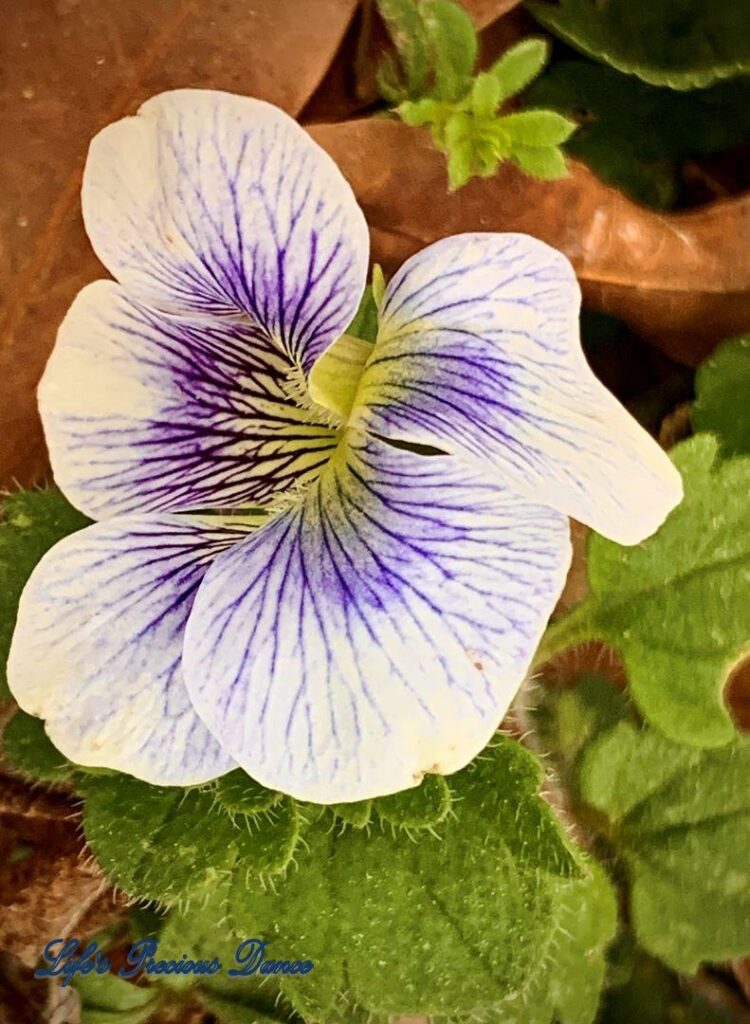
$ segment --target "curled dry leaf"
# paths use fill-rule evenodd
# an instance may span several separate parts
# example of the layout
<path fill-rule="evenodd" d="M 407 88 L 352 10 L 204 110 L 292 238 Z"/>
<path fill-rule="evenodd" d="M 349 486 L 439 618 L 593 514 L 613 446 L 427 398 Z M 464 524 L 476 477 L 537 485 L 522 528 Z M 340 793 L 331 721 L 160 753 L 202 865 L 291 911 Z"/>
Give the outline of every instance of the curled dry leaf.
<path fill-rule="evenodd" d="M 85 238 L 79 210 L 80 177 L 89 140 L 104 125 L 132 111 L 148 96 L 173 87 L 207 87 L 260 96 L 297 115 L 327 70 L 354 13 L 358 0 L 305 0 L 303 18 L 298 4 L 267 0 L 224 0 L 220 3 L 201 3 L 196 0 L 29 0 L 4 10 L 0 63 L 0 193 L 4 197 L 0 214 L 0 407 L 3 411 L 3 432 L 0 441 L 0 484 L 16 477 L 27 483 L 39 477 L 47 463 L 35 409 L 34 390 L 64 311 L 82 285 L 103 273 Z"/>
<path fill-rule="evenodd" d="M 391 271 L 417 249 L 441 237 L 463 231 L 520 231 L 529 233 L 564 251 L 574 264 L 588 305 L 625 320 L 636 332 L 659 344 L 673 358 L 694 366 L 723 338 L 750 326 L 750 261 L 737 256 L 750 250 L 750 194 L 682 213 L 662 214 L 638 206 L 617 191 L 603 184 L 583 165 L 570 160 L 570 177 L 552 182 L 534 181 L 506 163 L 492 179 L 476 179 L 455 193 L 448 194 L 444 157 L 435 151 L 427 134 L 390 121 L 374 119 L 311 127 L 311 133 L 338 162 L 354 187 L 372 229 L 373 257 Z"/>

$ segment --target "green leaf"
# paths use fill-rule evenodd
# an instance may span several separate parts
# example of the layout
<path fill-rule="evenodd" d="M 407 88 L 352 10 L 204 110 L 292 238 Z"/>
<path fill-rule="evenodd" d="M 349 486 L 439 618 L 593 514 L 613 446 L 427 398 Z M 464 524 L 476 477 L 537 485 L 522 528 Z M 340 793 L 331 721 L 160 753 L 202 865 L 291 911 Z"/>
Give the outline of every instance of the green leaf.
<path fill-rule="evenodd" d="M 3 749 L 5 757 L 17 771 L 36 780 L 52 783 L 64 783 L 71 779 L 76 769 L 54 746 L 48 738 L 42 721 L 19 710 L 15 714 L 6 727 L 3 736 Z"/>
<path fill-rule="evenodd" d="M 440 100 L 454 102 L 462 98 L 468 91 L 477 55 L 478 41 L 470 16 L 459 5 L 449 0 L 421 0 L 421 7 L 431 47 L 434 70 L 434 82 L 431 95 Z"/>
<path fill-rule="evenodd" d="M 374 801 L 374 810 L 382 821 L 395 827 L 407 830 L 433 829 L 446 819 L 451 810 L 452 804 L 452 795 L 448 784 L 444 777 L 435 775 L 427 775 L 419 786 Z"/>
<path fill-rule="evenodd" d="M 593 743 L 585 755 L 580 777 L 582 798 L 608 816 L 608 839 L 627 866 L 630 879 L 631 918 L 639 943 L 679 971 L 693 974 L 703 960 L 719 961 L 750 954 L 750 863 L 746 854 L 750 845 L 750 743 L 738 740 L 718 750 L 700 750 L 673 743 L 654 731 L 623 722 Z"/>
<path fill-rule="evenodd" d="M 161 994 L 159 990 L 152 987 L 137 986 L 110 973 L 100 975 L 93 972 L 87 975 L 77 975 L 72 981 L 72 985 L 77 991 L 81 1001 L 81 1024 L 140 1024 L 145 1021 L 153 1014 Z"/>
<path fill-rule="evenodd" d="M 515 144 L 526 147 L 537 147 L 550 148 L 565 142 L 576 129 L 576 124 L 558 113 L 550 110 L 526 110 L 504 116 L 502 120 L 503 127 Z"/>
<path fill-rule="evenodd" d="M 424 829 L 411 837 L 398 830 L 332 830 L 330 815 L 321 813 L 304 834 L 309 850 L 274 893 L 249 880 L 248 886 L 234 885 L 219 908 L 195 908 L 182 915 L 181 928 L 187 933 L 202 920 L 227 918 L 235 934 L 267 938 L 270 958 L 314 960 L 315 969 L 307 976 L 279 977 L 280 988 L 296 1009 L 313 1020 L 335 1021 L 344 1001 L 375 1014 L 468 1012 L 495 1005 L 505 994 L 522 989 L 548 953 L 555 933 L 555 912 L 562 878 L 577 878 L 582 868 L 548 807 L 536 794 L 541 778 L 540 765 L 530 753 L 514 742 L 503 740 L 450 780 L 455 797 L 454 812 L 440 823 L 439 836 Z"/>
<path fill-rule="evenodd" d="M 596 59 L 653 84 L 666 85 L 674 89 L 691 89 L 707 86 L 716 81 L 750 73 L 750 6 L 735 0 L 651 0 L 647 4 L 624 0 L 535 0 L 526 6 L 544 26 L 575 48 Z"/>
<path fill-rule="evenodd" d="M 698 369 L 695 382 L 696 399 L 692 409 L 692 420 L 696 430 L 713 432 L 718 436 L 721 446 L 720 454 L 723 458 L 750 454 L 750 405 L 747 400 L 750 389 L 750 334 L 725 341 Z M 747 105 L 750 111 L 750 98 Z"/>
<path fill-rule="evenodd" d="M 212 790 L 152 786 L 130 777 L 118 774 L 85 778 L 79 784 L 84 797 L 84 836 L 107 876 L 131 897 L 151 899 L 168 906 L 178 901 L 205 897 L 216 889 L 253 876 L 266 879 L 284 872 L 291 860 L 300 835 L 301 819 L 295 803 L 288 796 L 263 814 L 228 813 Z"/>
<path fill-rule="evenodd" d="M 515 145 L 511 155 L 512 159 L 522 171 L 531 176 L 543 180 L 555 180 L 568 176 L 569 172 L 564 155 L 558 147 L 536 148 Z"/>
<path fill-rule="evenodd" d="M 549 750 L 565 771 L 567 780 L 570 769 L 574 768 L 588 742 L 598 734 L 610 729 L 628 713 L 628 706 L 624 695 L 605 677 L 586 674 L 578 679 L 574 687 L 564 689 L 549 687 L 542 692 L 541 699 L 532 712 L 535 730 L 545 748 Z"/>
<path fill-rule="evenodd" d="M 330 806 L 331 813 L 342 822 L 354 828 L 364 828 L 370 823 L 372 815 L 372 800 L 369 799 L 355 802 L 334 804 Z"/>
<path fill-rule="evenodd" d="M 501 101 L 501 88 L 499 80 L 488 72 L 477 74 L 474 80 L 471 91 L 470 103 L 471 111 L 476 118 L 487 120 L 493 118 Z"/>
<path fill-rule="evenodd" d="M 416 0 L 377 0 L 377 7 L 396 49 L 400 62 L 401 68 L 390 58 L 384 59 L 378 70 L 378 87 L 385 99 L 395 103 L 407 98 L 418 98 L 424 94 L 429 70 L 427 33 Z"/>
<path fill-rule="evenodd" d="M 267 789 L 250 777 L 241 769 L 237 769 L 218 779 L 216 785 L 216 796 L 226 810 L 232 813 L 240 813 L 255 815 L 268 811 L 283 799 L 283 793 Z"/>
<path fill-rule="evenodd" d="M 526 104 L 551 108 L 579 122 L 579 129 L 566 144 L 567 153 L 583 160 L 605 181 L 625 191 L 638 201 L 657 208 L 668 208 L 678 199 L 679 171 L 682 161 L 689 156 L 714 153 L 743 140 L 750 132 L 750 82 L 746 79 L 720 83 L 712 88 L 685 93 L 655 87 L 608 67 L 581 60 L 568 60 L 554 65 L 528 89 L 524 96 Z"/>
<path fill-rule="evenodd" d="M 378 71 L 378 85 L 382 95 L 393 104 L 428 97 L 453 103 L 468 93 L 477 53 L 477 37 L 471 19 L 459 5 L 448 0 L 376 0 L 378 10 L 386 25 L 399 57 L 400 68 L 388 57 L 382 62 Z"/>
<path fill-rule="evenodd" d="M 471 140 L 463 139 L 452 144 L 448 150 L 448 169 L 449 189 L 453 191 L 463 186 L 471 178 L 473 171 L 473 152 Z"/>
<path fill-rule="evenodd" d="M 591 539 L 587 561 L 592 594 L 571 616 L 550 628 L 541 649 L 599 638 L 619 649 L 628 671 L 630 693 L 646 718 L 673 740 L 708 747 L 728 743 L 736 732 L 722 700 L 722 689 L 730 671 L 750 645 L 750 605 L 747 582 L 750 571 L 750 509 L 746 500 L 750 484 L 750 459 L 735 459 L 722 463 L 717 460 L 717 441 L 711 434 L 702 434 L 680 444 L 670 453 L 684 480 L 685 498 L 654 537 L 634 547 L 622 547 L 595 534 Z"/>
<path fill-rule="evenodd" d="M 495 63 L 489 73 L 500 86 L 498 98 L 499 103 L 522 91 L 543 69 L 548 59 L 549 47 L 547 41 L 539 38 L 526 38 L 508 49 Z"/>
<path fill-rule="evenodd" d="M 33 569 L 42 556 L 61 539 L 87 525 L 90 521 L 71 506 L 57 490 L 42 491 L 21 491 L 8 494 L 3 503 L 0 522 L 0 698 L 8 696 L 5 669 L 21 593 Z"/>
<path fill-rule="evenodd" d="M 564 883 L 559 886 L 555 916 L 556 931 L 548 961 L 543 970 L 534 972 L 527 989 L 502 1003 L 491 1014 L 491 1024 L 549 1024 L 553 1021 L 559 1024 L 590 1024 L 596 1018 L 606 971 L 606 950 L 617 929 L 617 910 L 615 893 L 602 868 L 592 861 L 589 877 Z"/>

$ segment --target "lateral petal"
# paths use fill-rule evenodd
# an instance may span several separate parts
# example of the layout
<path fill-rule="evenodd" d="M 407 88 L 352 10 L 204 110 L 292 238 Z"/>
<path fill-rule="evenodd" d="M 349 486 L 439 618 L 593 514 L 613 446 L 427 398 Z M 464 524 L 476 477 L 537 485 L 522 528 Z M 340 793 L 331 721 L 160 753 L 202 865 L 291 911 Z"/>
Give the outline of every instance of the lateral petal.
<path fill-rule="evenodd" d="M 581 349 L 578 326 L 580 293 L 572 267 L 562 254 L 525 234 L 479 234 L 456 235 L 431 245 L 407 261 L 389 283 L 381 310 L 378 339 L 363 375 L 351 424 L 385 438 L 433 446 L 472 460 L 531 500 L 566 513 L 622 544 L 634 544 L 653 533 L 682 496 L 681 477 L 664 452 L 593 375 Z"/>
<path fill-rule="evenodd" d="M 61 752 L 77 764 L 117 769 L 151 783 L 188 785 L 216 778 L 236 766 L 193 710 L 183 681 L 181 659 L 184 628 L 198 586 L 212 558 L 247 535 L 246 529 L 208 526 L 196 521 L 165 515 L 125 517 L 95 524 L 62 540 L 42 558 L 29 579 L 21 599 L 8 664 L 8 684 L 19 705 L 29 713 L 45 719 L 48 735 Z"/>

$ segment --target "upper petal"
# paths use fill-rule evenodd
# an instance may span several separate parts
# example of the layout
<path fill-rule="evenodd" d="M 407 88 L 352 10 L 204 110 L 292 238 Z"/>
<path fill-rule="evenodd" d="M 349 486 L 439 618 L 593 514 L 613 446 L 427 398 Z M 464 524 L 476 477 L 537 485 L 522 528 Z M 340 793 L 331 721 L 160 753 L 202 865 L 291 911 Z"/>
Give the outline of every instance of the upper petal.
<path fill-rule="evenodd" d="M 383 302 L 377 343 L 362 377 L 352 424 L 389 438 L 430 445 L 480 461 L 529 499 L 562 511 L 622 544 L 636 543 L 652 533 L 682 497 L 681 478 L 665 453 L 598 381 L 587 364 L 580 345 L 578 325 L 580 294 L 572 267 L 562 254 L 529 236 L 517 234 L 463 234 L 436 242 L 407 261 L 389 284 Z"/>
<path fill-rule="evenodd" d="M 209 528 L 172 516 L 132 516 L 93 525 L 61 541 L 42 558 L 29 579 L 21 599 L 8 664 L 8 682 L 16 701 L 29 713 L 45 719 L 49 736 L 60 751 L 77 764 L 118 769 L 154 784 L 194 784 L 213 779 L 235 766 L 194 712 L 185 689 L 180 663 L 185 623 L 198 586 L 211 559 L 246 535 L 246 531 L 219 527 Z"/>
<path fill-rule="evenodd" d="M 570 554 L 567 520 L 558 513 L 531 504 L 450 457 L 424 457 L 359 437 L 360 447 L 345 444 L 299 503 L 214 562 L 199 591 L 187 626 L 183 667 L 189 692 L 198 713 L 243 768 L 265 785 L 318 802 L 354 801 L 415 786 L 426 771 L 453 772 L 467 763 L 489 740 L 523 678 L 566 575 Z"/>
<path fill-rule="evenodd" d="M 132 301 L 117 283 L 102 280 L 83 289 L 67 313 L 39 388 L 39 405 L 56 482 L 74 505 L 95 519 L 133 511 L 173 510 L 265 504 L 279 492 L 314 478 L 336 447 L 337 434 L 323 423 L 311 423 L 309 414 L 293 405 L 285 390 L 288 360 L 247 324 L 237 322 L 193 323 L 164 316 Z"/>
<path fill-rule="evenodd" d="M 137 300 L 175 314 L 230 315 L 245 314 L 284 347 L 291 359 L 309 369 L 316 357 L 345 329 L 355 312 L 365 284 L 368 254 L 368 229 L 351 189 L 330 157 L 286 113 L 264 102 L 217 91 L 187 89 L 164 93 L 145 102 L 136 116 L 124 118 L 101 131 L 92 142 L 85 170 L 82 199 L 86 229 L 99 258 Z"/>

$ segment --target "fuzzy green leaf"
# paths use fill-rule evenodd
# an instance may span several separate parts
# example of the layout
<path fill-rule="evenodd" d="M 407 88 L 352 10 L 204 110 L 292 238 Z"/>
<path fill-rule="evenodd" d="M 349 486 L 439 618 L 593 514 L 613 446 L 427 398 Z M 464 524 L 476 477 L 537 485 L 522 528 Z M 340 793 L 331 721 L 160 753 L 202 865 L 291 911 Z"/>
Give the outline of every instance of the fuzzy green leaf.
<path fill-rule="evenodd" d="M 671 454 L 684 480 L 685 498 L 653 537 L 635 547 L 622 547 L 597 535 L 591 537 L 588 564 L 592 594 L 572 615 L 550 630 L 549 639 L 557 632 L 575 642 L 599 637 L 621 652 L 627 668 L 631 695 L 646 718 L 673 740 L 708 747 L 730 742 L 736 730 L 722 700 L 722 689 L 731 669 L 750 645 L 750 605 L 747 582 L 750 571 L 750 510 L 746 499 L 750 485 L 750 459 L 717 460 L 717 441 L 711 434 L 701 434 L 677 446 Z"/>
<path fill-rule="evenodd" d="M 750 334 L 726 341 L 698 369 L 695 382 L 696 398 L 692 411 L 692 419 L 696 430 L 713 432 L 718 436 L 721 446 L 721 456 L 726 457 L 750 454 L 750 405 L 747 400 L 750 389 Z M 750 111 L 750 97 L 747 105 Z"/>
<path fill-rule="evenodd" d="M 489 73 L 499 85 L 498 103 L 500 103 L 526 88 L 529 84 L 543 69 L 548 59 L 549 47 L 547 41 L 539 38 L 526 38 L 508 49 L 493 65 Z"/>
<path fill-rule="evenodd" d="M 395 103 L 409 97 L 417 98 L 423 95 L 426 88 L 429 69 L 427 36 L 422 16 L 415 0 L 377 0 L 377 7 L 396 49 L 401 66 L 387 56 L 378 69 L 378 86 L 385 99 Z"/>
<path fill-rule="evenodd" d="M 577 49 L 620 70 L 657 85 L 666 85 L 674 89 L 693 89 L 707 86 L 719 80 L 750 73 L 750 6 L 735 0 L 650 0 L 648 4 L 624 0 L 535 0 L 526 6 L 544 26 Z"/>
<path fill-rule="evenodd" d="M 354 828 L 364 828 L 371 822 L 373 800 L 365 800 L 347 803 L 342 803 L 331 805 L 330 810 L 341 822 Z"/>
<path fill-rule="evenodd" d="M 711 88 L 684 93 L 652 86 L 612 68 L 580 60 L 568 60 L 554 65 L 524 93 L 524 101 L 529 105 L 551 108 L 579 122 L 579 129 L 566 144 L 567 153 L 583 160 L 605 181 L 625 191 L 638 201 L 657 208 L 670 207 L 678 198 L 680 165 L 686 157 L 717 152 L 743 140 L 750 132 L 750 80 L 744 79 L 720 83 Z"/>
<path fill-rule="evenodd" d="M 393 104 L 428 97 L 447 102 L 454 102 L 462 98 L 468 91 L 477 54 L 477 37 L 471 20 L 464 10 L 451 0 L 376 0 L 379 12 L 385 23 L 398 54 L 400 69 L 390 57 L 385 58 L 378 70 L 378 85 L 382 95 Z"/>
<path fill-rule="evenodd" d="M 564 155 L 558 147 L 538 148 L 515 145 L 512 151 L 511 157 L 521 170 L 532 177 L 542 180 L 556 180 L 567 176 L 569 172 Z"/>
<path fill-rule="evenodd" d="M 589 877 L 564 883 L 559 886 L 555 911 L 555 933 L 547 964 L 533 973 L 527 988 L 497 1005 L 486 1019 L 487 1024 L 590 1024 L 596 1018 L 606 971 L 605 952 L 617 928 L 617 911 L 615 893 L 602 868 L 597 863 L 591 863 Z"/>
<path fill-rule="evenodd" d="M 478 41 L 471 19 L 459 5 L 451 0 L 420 0 L 424 20 L 431 46 L 434 71 L 434 80 L 432 95 L 439 100 L 454 102 L 462 98 L 468 91 L 477 55 Z"/>
<path fill-rule="evenodd" d="M 268 811 L 283 799 L 283 794 L 265 788 L 240 769 L 236 769 L 217 780 L 215 791 L 218 799 L 225 809 L 232 813 L 241 813 L 255 815 Z"/>
<path fill-rule="evenodd" d="M 410 836 L 392 829 L 332 829 L 330 814 L 320 814 L 304 835 L 308 850 L 274 894 L 250 880 L 246 887 L 235 883 L 218 906 L 191 909 L 180 924 L 188 934 L 196 917 L 222 920 L 238 935 L 267 938 L 270 958 L 313 959 L 316 968 L 307 976 L 279 977 L 279 984 L 288 1000 L 310 1020 L 356 1019 L 342 1005 L 378 1014 L 468 1012 L 495 1005 L 504 994 L 521 989 L 549 951 L 555 930 L 555 906 L 562 879 L 578 877 L 581 868 L 547 805 L 536 794 L 541 774 L 538 762 L 519 745 L 504 739 L 449 781 L 455 796 L 454 812 L 437 825 L 436 835 L 425 829 Z"/>
<path fill-rule="evenodd" d="M 738 740 L 718 750 L 700 750 L 673 743 L 654 731 L 623 722 L 594 742 L 586 752 L 580 776 L 582 798 L 609 818 L 609 841 L 623 858 L 630 874 L 632 921 L 640 944 L 680 971 L 692 974 L 703 960 L 723 960 L 750 954 L 750 863 L 746 854 L 750 845 L 750 743 Z"/>
<path fill-rule="evenodd" d="M 73 776 L 75 768 L 54 746 L 48 738 L 41 720 L 18 710 L 6 727 L 3 736 L 3 752 L 13 768 L 32 779 L 52 783 L 63 783 L 69 781 Z"/>
<path fill-rule="evenodd" d="M 0 698 L 8 695 L 5 670 L 21 592 L 33 569 L 44 554 L 60 540 L 87 525 L 89 521 L 79 512 L 56 490 L 42 491 L 22 491 L 11 493 L 5 498 L 0 511 Z"/>
<path fill-rule="evenodd" d="M 547 148 L 556 146 L 566 141 L 577 128 L 574 122 L 551 110 L 527 110 L 509 114 L 502 118 L 503 129 L 509 134 L 515 145 L 537 148 L 538 147 Z"/>
<path fill-rule="evenodd" d="M 229 813 L 211 789 L 152 786 L 123 774 L 84 778 L 79 784 L 84 797 L 84 833 L 93 853 L 110 879 L 132 897 L 154 900 L 168 906 L 179 900 L 199 899 L 238 878 L 243 882 L 253 876 L 265 878 L 282 873 L 292 859 L 300 834 L 301 821 L 295 802 L 286 798 L 262 814 Z"/>
<path fill-rule="evenodd" d="M 452 801 L 451 791 L 445 778 L 437 775 L 427 775 L 419 786 L 393 795 L 379 798 L 374 801 L 374 809 L 381 821 L 406 831 L 434 828 L 444 821 L 451 811 Z"/>

